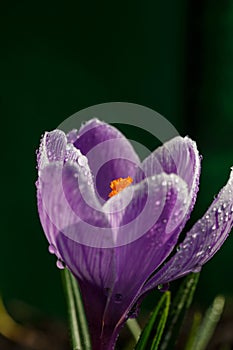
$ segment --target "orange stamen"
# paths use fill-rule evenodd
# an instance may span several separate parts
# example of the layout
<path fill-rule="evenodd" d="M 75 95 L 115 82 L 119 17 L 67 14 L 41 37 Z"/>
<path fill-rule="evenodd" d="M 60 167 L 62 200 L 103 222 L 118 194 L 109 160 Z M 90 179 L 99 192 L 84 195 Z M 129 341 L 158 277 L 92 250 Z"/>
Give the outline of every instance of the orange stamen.
<path fill-rule="evenodd" d="M 133 179 L 129 176 L 126 178 L 119 178 L 112 181 L 111 180 L 110 187 L 113 190 L 109 193 L 108 197 L 111 197 L 117 194 L 122 191 L 122 190 L 130 185 L 133 181 Z"/>

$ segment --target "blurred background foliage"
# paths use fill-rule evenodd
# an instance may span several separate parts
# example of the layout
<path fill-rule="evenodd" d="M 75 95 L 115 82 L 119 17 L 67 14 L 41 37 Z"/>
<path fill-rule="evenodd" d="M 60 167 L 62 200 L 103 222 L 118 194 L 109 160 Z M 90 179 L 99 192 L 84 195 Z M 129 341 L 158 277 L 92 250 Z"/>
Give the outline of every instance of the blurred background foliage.
<path fill-rule="evenodd" d="M 1 206 L 0 290 L 6 301 L 16 299 L 31 305 L 48 314 L 63 317 L 65 313 L 65 304 L 60 282 L 60 275 L 56 269 L 54 257 L 48 254 L 46 242 L 38 219 L 34 184 L 36 180 L 35 150 L 38 146 L 41 134 L 46 130 L 52 130 L 66 118 L 81 109 L 99 103 L 115 101 L 133 102 L 147 106 L 157 111 L 169 120 L 183 136 L 188 135 L 195 139 L 203 156 L 200 192 L 191 222 L 202 215 L 214 196 L 227 180 L 233 159 L 233 4 L 231 0 L 175 1 L 77 1 L 62 1 L 36 2 L 22 1 L 1 2 L 0 19 L 1 53 L 0 58 L 0 99 L 2 155 Z M 196 297 L 197 302 L 201 305 L 209 305 L 216 294 L 222 293 L 227 296 L 233 296 L 232 259 L 233 241 L 231 236 L 221 250 L 203 269 Z M 141 135 L 137 141 L 144 142 Z"/>

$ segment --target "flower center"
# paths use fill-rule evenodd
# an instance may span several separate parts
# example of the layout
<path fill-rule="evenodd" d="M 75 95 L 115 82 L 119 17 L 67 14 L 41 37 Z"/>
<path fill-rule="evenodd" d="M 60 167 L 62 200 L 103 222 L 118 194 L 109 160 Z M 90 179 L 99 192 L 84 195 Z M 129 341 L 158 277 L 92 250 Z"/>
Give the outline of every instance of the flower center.
<path fill-rule="evenodd" d="M 130 185 L 133 181 L 133 179 L 129 176 L 126 178 L 119 178 L 112 181 L 111 180 L 110 187 L 113 190 L 109 193 L 108 197 L 111 197 L 117 194 L 122 191 L 122 190 Z"/>

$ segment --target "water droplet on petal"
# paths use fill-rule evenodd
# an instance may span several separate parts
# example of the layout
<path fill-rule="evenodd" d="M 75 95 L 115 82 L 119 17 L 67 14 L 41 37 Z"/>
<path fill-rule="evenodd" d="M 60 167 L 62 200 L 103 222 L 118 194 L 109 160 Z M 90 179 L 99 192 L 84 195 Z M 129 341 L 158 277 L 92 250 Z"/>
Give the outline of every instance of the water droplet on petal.
<path fill-rule="evenodd" d="M 169 283 L 165 283 L 163 284 L 159 284 L 158 286 L 158 290 L 161 292 L 166 292 L 169 288 L 170 287 Z"/>
<path fill-rule="evenodd" d="M 64 263 L 60 260 L 57 260 L 56 265 L 60 270 L 61 268 L 61 270 L 65 268 L 65 267 Z"/>
<path fill-rule="evenodd" d="M 74 143 L 77 139 L 78 138 L 77 131 L 78 130 L 74 129 L 72 130 L 67 134 L 67 138 L 69 143 Z"/>
<path fill-rule="evenodd" d="M 204 252 L 202 249 L 201 251 L 199 251 L 196 255 L 196 257 L 198 257 L 201 256 L 199 257 L 203 256 Z"/>
<path fill-rule="evenodd" d="M 212 230 L 216 230 L 216 226 L 215 223 L 212 227 Z"/>
<path fill-rule="evenodd" d="M 192 272 L 197 273 L 201 271 L 202 266 L 200 265 L 196 265 L 192 270 Z"/>
<path fill-rule="evenodd" d="M 48 248 L 49 252 L 49 253 L 54 254 L 56 254 L 56 247 L 52 244 L 50 244 Z"/>
<path fill-rule="evenodd" d="M 158 199 L 155 203 L 156 206 L 159 206 L 160 205 L 160 201 Z"/>
<path fill-rule="evenodd" d="M 79 165 L 84 167 L 85 166 L 87 165 L 88 161 L 87 157 L 83 155 L 81 155 L 78 159 L 78 163 Z"/>
<path fill-rule="evenodd" d="M 161 185 L 164 186 L 168 185 L 167 184 L 167 181 L 163 180 L 165 181 L 162 181 Z"/>
<path fill-rule="evenodd" d="M 193 233 L 192 235 L 192 239 L 193 237 L 195 239 L 198 235 L 198 233 Z"/>

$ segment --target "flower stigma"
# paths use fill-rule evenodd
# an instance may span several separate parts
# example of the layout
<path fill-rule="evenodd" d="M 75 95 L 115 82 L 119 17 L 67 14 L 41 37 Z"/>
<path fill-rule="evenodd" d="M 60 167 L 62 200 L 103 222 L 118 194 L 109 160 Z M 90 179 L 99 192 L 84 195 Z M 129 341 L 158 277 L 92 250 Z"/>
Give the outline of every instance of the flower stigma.
<path fill-rule="evenodd" d="M 119 178 L 112 181 L 111 180 L 110 187 L 113 190 L 109 193 L 108 197 L 110 198 L 117 194 L 130 185 L 133 181 L 133 179 L 129 176 L 126 178 Z"/>

